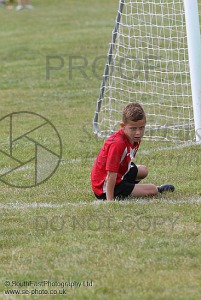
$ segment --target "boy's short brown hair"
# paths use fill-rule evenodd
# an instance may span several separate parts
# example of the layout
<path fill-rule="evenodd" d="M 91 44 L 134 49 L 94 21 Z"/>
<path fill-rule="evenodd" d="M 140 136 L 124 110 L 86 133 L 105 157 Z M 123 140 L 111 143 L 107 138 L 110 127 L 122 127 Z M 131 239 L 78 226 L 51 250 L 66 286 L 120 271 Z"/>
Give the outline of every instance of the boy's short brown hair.
<path fill-rule="evenodd" d="M 136 122 L 140 120 L 145 119 L 146 122 L 146 116 L 144 111 L 142 107 L 139 103 L 129 103 L 124 107 L 122 115 L 122 120 L 125 125 L 128 121 L 132 121 Z"/>

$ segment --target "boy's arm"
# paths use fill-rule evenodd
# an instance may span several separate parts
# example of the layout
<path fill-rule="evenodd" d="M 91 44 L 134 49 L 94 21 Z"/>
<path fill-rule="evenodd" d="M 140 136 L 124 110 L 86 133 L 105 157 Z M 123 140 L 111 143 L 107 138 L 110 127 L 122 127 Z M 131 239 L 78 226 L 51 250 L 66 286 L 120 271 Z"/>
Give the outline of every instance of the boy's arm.
<path fill-rule="evenodd" d="M 117 173 L 109 171 L 107 173 L 106 193 L 106 197 L 108 201 L 113 201 L 114 199 L 114 191 L 117 175 Z"/>

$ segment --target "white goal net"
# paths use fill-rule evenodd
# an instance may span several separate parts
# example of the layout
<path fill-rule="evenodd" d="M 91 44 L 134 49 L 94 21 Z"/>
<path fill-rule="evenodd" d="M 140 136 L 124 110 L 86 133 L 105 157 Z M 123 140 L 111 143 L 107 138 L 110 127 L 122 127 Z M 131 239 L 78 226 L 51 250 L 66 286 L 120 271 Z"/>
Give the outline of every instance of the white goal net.
<path fill-rule="evenodd" d="M 108 57 L 104 73 L 95 115 L 94 120 L 94 132 L 100 136 L 107 136 L 118 129 L 121 117 L 123 107 L 129 102 L 138 102 L 142 104 L 147 115 L 147 122 L 145 138 L 164 141 L 193 141 L 195 137 L 194 121 L 190 75 L 185 16 L 184 5 L 183 0 L 142 0 L 124 1 L 120 0 L 115 27 L 112 36 L 112 41 L 109 48 Z"/>

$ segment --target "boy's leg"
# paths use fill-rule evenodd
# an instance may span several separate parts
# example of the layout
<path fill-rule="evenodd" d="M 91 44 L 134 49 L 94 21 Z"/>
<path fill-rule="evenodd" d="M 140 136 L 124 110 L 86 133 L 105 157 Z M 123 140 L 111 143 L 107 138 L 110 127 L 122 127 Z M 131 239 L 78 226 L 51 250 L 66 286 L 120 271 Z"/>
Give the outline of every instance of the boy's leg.
<path fill-rule="evenodd" d="M 145 196 L 154 196 L 160 193 L 167 192 L 172 192 L 176 189 L 175 188 L 173 185 L 169 184 L 165 184 L 158 187 L 153 184 L 138 184 L 136 185 L 135 185 L 133 190 L 131 194 L 133 196 L 138 196 L 136 197 Z"/>
<path fill-rule="evenodd" d="M 145 179 L 143 178 L 147 177 L 148 173 L 148 168 L 144 165 L 135 165 L 132 161 L 131 166 L 129 172 L 125 175 L 124 179 L 129 182 L 132 182 L 136 184 L 140 182 L 140 180 Z"/>
<path fill-rule="evenodd" d="M 157 187 L 153 184 L 136 184 L 134 187 L 133 192 L 132 190 L 131 196 L 139 197 L 142 196 L 154 196 L 158 194 L 159 192 Z"/>
<path fill-rule="evenodd" d="M 30 3 L 30 1 L 28 0 L 26 0 L 26 8 L 28 9 L 32 9 L 33 7 Z"/>
<path fill-rule="evenodd" d="M 18 5 L 16 7 L 16 11 L 19 11 L 23 9 L 22 0 L 18 0 L 17 3 L 18 1 Z"/>
<path fill-rule="evenodd" d="M 148 172 L 148 168 L 144 165 L 137 165 L 138 172 L 137 175 L 136 180 L 141 180 L 145 178 L 146 176 L 147 178 Z"/>

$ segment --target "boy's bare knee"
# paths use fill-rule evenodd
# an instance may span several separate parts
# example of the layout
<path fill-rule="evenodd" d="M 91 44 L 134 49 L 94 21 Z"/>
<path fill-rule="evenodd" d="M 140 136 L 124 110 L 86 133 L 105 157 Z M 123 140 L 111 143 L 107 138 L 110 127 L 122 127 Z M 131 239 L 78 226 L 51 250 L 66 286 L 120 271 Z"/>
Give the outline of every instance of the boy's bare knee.
<path fill-rule="evenodd" d="M 147 177 L 148 173 L 148 168 L 144 165 L 140 165 L 136 167 L 138 167 L 138 173 L 137 177 L 138 179 L 142 179 L 146 177 Z"/>

